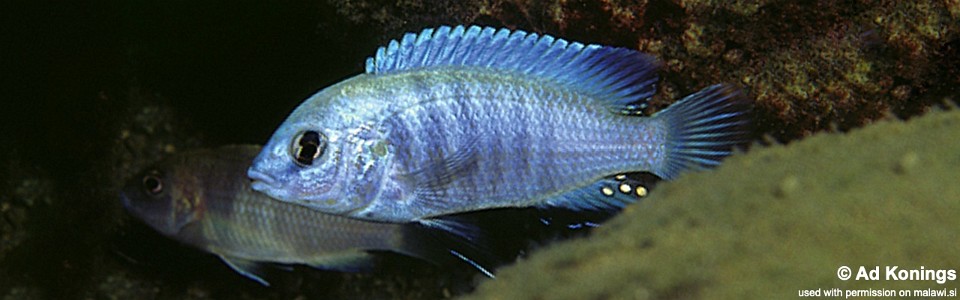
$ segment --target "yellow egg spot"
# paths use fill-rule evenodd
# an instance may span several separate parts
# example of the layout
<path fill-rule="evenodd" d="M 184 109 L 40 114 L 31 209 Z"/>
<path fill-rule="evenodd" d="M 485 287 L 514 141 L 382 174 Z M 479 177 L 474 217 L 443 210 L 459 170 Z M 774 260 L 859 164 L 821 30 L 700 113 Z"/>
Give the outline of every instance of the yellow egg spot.
<path fill-rule="evenodd" d="M 628 194 L 630 193 L 632 189 L 630 185 L 626 184 L 622 184 L 619 186 L 619 190 L 623 193 Z"/>
<path fill-rule="evenodd" d="M 614 194 L 614 190 L 612 188 L 605 186 L 601 188 L 601 192 L 606 196 L 611 196 Z"/>
<path fill-rule="evenodd" d="M 637 186 L 635 190 L 635 194 L 639 197 L 644 197 L 647 195 L 648 191 L 645 187 L 641 186 Z"/>
<path fill-rule="evenodd" d="M 626 179 L 628 177 L 624 174 L 620 174 L 615 176 L 615 179 L 621 181 Z"/>

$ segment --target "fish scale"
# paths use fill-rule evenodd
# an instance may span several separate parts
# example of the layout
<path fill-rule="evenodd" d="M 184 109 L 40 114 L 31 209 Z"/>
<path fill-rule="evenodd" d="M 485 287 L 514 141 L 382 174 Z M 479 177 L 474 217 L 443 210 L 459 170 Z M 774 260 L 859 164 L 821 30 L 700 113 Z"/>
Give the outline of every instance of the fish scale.
<path fill-rule="evenodd" d="M 610 177 L 623 172 L 648 172 L 669 181 L 684 172 L 712 167 L 747 140 L 750 104 L 737 89 L 726 85 L 712 85 L 651 116 L 641 113 L 655 92 L 657 62 L 650 56 L 630 49 L 583 44 L 523 31 L 472 26 L 443 27 L 406 35 L 381 48 L 367 61 L 366 72 L 323 89 L 306 100 L 281 124 L 248 170 L 254 188 L 282 201 L 298 203 L 326 213 L 387 222 L 416 222 L 449 228 L 430 219 L 438 216 L 499 207 L 558 206 L 573 209 L 617 209 L 637 199 L 626 193 L 608 193 L 618 183 Z M 343 166 L 362 163 L 367 168 L 347 168 Z"/>
<path fill-rule="evenodd" d="M 636 157 L 652 155 L 642 152 L 628 133 L 644 132 L 641 118 L 627 118 L 629 122 L 624 122 L 597 105 L 588 105 L 598 100 L 578 99 L 576 94 L 563 91 L 563 87 L 532 88 L 533 83 L 527 83 L 516 79 L 504 80 L 499 76 L 490 76 L 477 70 L 475 75 L 462 70 L 446 70 L 447 74 L 434 71 L 430 80 L 432 91 L 429 97 L 418 98 L 419 103 L 405 106 L 403 112 L 389 115 L 400 120 L 385 130 L 399 130 L 405 133 L 397 135 L 391 142 L 398 150 L 398 164 L 410 171 L 441 163 L 445 152 L 456 152 L 466 142 L 458 138 L 474 134 L 490 138 L 480 139 L 477 156 L 483 157 L 476 170 L 444 186 L 437 195 L 472 203 L 482 207 L 504 202 L 528 206 L 550 196 L 543 191 L 555 190 L 554 194 L 563 192 L 557 186 L 576 187 L 600 178 L 595 174 L 607 174 L 644 166 L 637 166 L 642 160 L 620 159 L 623 153 L 635 153 Z M 407 82 L 409 77 L 423 76 L 419 74 L 400 74 L 395 79 L 381 78 L 386 82 L 392 81 Z M 549 119 L 560 118 L 551 122 L 562 126 L 545 126 Z M 529 174 L 555 174 L 555 176 L 523 176 Z M 414 82 L 424 82 L 428 79 L 416 78 Z M 474 113 L 463 115 L 461 111 L 469 111 Z M 470 133 L 469 126 L 478 132 Z M 411 132 L 421 132 L 425 134 L 415 135 Z M 630 124 L 633 128 L 623 129 Z"/>

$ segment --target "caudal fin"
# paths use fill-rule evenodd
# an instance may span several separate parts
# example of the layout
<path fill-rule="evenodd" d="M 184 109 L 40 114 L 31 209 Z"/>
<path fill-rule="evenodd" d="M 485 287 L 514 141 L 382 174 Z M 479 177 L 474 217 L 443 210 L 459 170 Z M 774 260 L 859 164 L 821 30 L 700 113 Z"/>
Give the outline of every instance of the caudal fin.
<path fill-rule="evenodd" d="M 732 153 L 733 148 L 748 142 L 751 104 L 737 88 L 726 85 L 713 85 L 686 97 L 653 116 L 663 121 L 668 131 L 666 146 L 665 163 L 654 172 L 663 179 L 673 179 L 685 170 L 709 168 L 718 165 L 722 159 Z"/>

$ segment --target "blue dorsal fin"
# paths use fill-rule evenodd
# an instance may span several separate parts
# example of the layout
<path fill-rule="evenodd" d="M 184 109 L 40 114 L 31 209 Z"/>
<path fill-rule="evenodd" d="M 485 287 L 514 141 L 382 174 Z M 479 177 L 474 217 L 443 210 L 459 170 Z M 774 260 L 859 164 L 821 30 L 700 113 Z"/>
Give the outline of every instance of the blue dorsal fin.
<path fill-rule="evenodd" d="M 387 46 L 379 48 L 375 56 L 366 60 L 366 74 L 386 74 L 424 68 L 450 66 L 482 67 L 506 70 L 557 81 L 563 85 L 575 87 L 597 98 L 612 103 L 614 109 L 626 113 L 633 113 L 646 107 L 647 99 L 655 93 L 656 71 L 658 65 L 652 56 L 630 49 L 578 43 L 525 31 L 473 26 L 468 27 L 460 26 L 453 27 L 444 26 L 434 29 L 429 27 L 418 34 L 408 33 L 399 41 L 393 40 Z"/>

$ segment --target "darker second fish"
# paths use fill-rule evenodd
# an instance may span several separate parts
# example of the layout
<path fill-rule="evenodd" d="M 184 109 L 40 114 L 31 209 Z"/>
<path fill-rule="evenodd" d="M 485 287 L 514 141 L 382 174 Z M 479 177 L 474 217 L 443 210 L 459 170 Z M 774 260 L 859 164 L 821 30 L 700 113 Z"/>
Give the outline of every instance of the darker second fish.
<path fill-rule="evenodd" d="M 164 235 L 184 243 L 217 255 L 234 270 L 263 284 L 268 285 L 257 273 L 258 263 L 304 264 L 323 269 L 343 271 L 357 271 L 369 268 L 373 257 L 368 251 L 389 251 L 416 257 L 437 263 L 448 263 L 457 257 L 473 264 L 462 255 L 443 246 L 444 235 L 416 224 L 393 224 L 369 222 L 325 214 L 293 204 L 276 201 L 251 189 L 245 174 L 248 163 L 260 150 L 260 146 L 228 146 L 221 148 L 188 152 L 168 158 L 130 180 L 121 193 L 123 204 L 129 212 Z"/>

